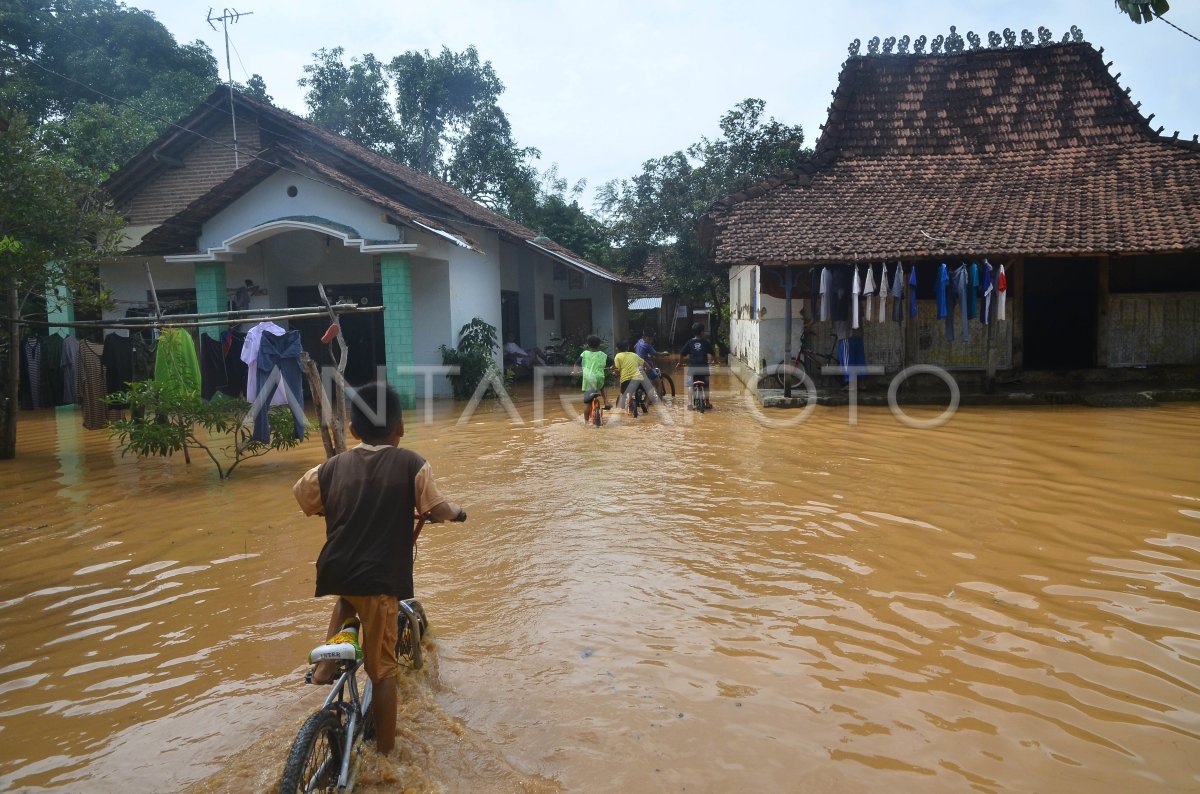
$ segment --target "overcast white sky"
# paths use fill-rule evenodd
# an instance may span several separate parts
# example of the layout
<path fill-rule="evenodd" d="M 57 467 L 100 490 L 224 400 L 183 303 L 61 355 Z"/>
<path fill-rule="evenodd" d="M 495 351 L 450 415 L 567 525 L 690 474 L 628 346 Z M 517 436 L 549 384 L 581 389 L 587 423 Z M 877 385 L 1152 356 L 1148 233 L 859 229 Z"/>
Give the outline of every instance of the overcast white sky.
<path fill-rule="evenodd" d="M 1144 114 L 1156 113 L 1154 123 L 1187 138 L 1200 131 L 1200 43 L 1159 21 L 1138 26 L 1116 11 L 1112 0 L 860 0 L 826 1 L 581 0 L 343 0 L 243 0 L 236 10 L 253 13 L 230 27 L 233 78 L 244 83 L 253 72 L 262 75 L 276 104 L 304 116 L 303 90 L 295 83 L 318 48 L 344 47 L 347 57 L 371 52 L 385 62 L 404 51 L 476 46 L 482 59 L 490 60 L 507 89 L 500 99 L 519 144 L 542 150 L 541 170 L 557 162 L 562 177 L 589 182 L 583 203 L 590 209 L 592 191 L 607 180 L 634 176 L 644 161 L 687 146 L 703 135 L 716 136 L 719 117 L 745 97 L 763 98 L 768 116 L 804 127 L 807 144 L 815 144 L 850 40 L 891 37 L 947 34 L 953 24 L 961 35 L 972 29 L 986 42 L 988 30 L 1049 28 L 1057 41 L 1074 23 L 1103 54 Z M 181 43 L 202 39 L 224 67 L 224 39 L 205 22 L 211 5 L 191 0 L 126 0 L 128 5 L 152 11 Z M 1200 5 L 1193 0 L 1174 0 L 1169 20 L 1200 37 Z"/>

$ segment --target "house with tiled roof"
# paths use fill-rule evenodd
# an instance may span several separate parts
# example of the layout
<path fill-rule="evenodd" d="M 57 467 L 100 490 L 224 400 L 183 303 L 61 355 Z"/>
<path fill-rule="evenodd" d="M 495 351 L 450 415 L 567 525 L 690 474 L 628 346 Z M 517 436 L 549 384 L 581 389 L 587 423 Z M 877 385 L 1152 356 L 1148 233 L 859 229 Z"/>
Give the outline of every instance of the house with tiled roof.
<path fill-rule="evenodd" d="M 411 368 L 441 365 L 440 345 L 456 346 L 459 328 L 479 317 L 527 348 L 544 345 L 554 336 L 584 330 L 610 338 L 626 325 L 625 280 L 473 200 L 450 186 L 263 102 L 222 87 L 117 171 L 105 185 L 127 221 L 128 248 L 122 260 L 102 266 L 101 277 L 114 291 L 118 304 L 104 319 L 124 316 L 131 306 L 148 302 L 147 265 L 160 299 L 180 301 L 201 313 L 227 310 L 229 300 L 247 280 L 253 283 L 251 309 L 318 305 L 317 284 L 324 285 L 332 297 L 385 308 L 381 313 L 345 316 L 341 328 L 351 345 L 347 377 L 354 382 L 376 376 L 377 367 L 387 367 L 387 378 L 410 398 L 426 388 Z M 293 321 L 305 348 L 318 357 L 325 320 Z M 431 382 L 435 394 L 450 394 L 447 380 L 439 377 Z"/>
<path fill-rule="evenodd" d="M 716 263 L 730 268 L 731 352 L 752 372 L 763 372 L 799 348 L 805 324 L 821 353 L 860 338 L 867 363 L 893 371 L 919 363 L 960 370 L 1057 371 L 1200 364 L 1200 144 L 1154 129 L 1097 51 L 1077 32 L 1053 44 L 1048 34 L 992 36 L 989 48 L 971 33 L 969 48 L 953 31 L 943 51 L 939 35 L 933 52 L 907 52 L 907 37 L 861 55 L 853 44 L 813 155 L 803 166 L 716 202 L 702 223 L 701 240 Z M 889 286 L 901 267 L 904 295 L 899 313 L 890 292 L 883 322 L 879 321 L 879 295 L 863 296 L 868 270 L 877 287 L 886 266 Z M 960 265 L 976 273 L 979 286 L 957 307 L 953 275 Z M 947 324 L 937 290 L 943 263 L 951 276 Z M 999 266 L 1005 266 L 1005 317 L 999 318 Z M 991 265 L 991 299 L 982 296 Z M 823 278 L 834 309 L 822 300 Z"/>

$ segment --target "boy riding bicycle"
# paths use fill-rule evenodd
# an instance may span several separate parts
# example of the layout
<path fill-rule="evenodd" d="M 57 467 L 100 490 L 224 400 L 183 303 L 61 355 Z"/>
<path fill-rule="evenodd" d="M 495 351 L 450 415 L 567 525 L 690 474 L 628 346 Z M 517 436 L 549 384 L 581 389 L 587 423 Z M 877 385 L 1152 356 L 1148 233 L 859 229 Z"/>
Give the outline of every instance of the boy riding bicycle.
<path fill-rule="evenodd" d="M 654 348 L 655 332 L 651 329 L 646 329 L 635 344 L 633 352 L 643 359 L 646 364 L 646 374 L 655 388 L 655 392 L 660 399 L 664 396 L 665 391 L 660 371 L 657 365 L 658 351 Z"/>
<path fill-rule="evenodd" d="M 709 384 L 709 363 L 715 361 L 714 347 L 707 337 L 707 331 L 703 323 L 695 323 L 692 327 L 693 337 L 680 349 L 678 367 L 684 367 L 684 359 L 687 359 L 687 373 L 690 383 L 702 383 L 704 408 L 711 408 Z"/>
<path fill-rule="evenodd" d="M 628 342 L 620 341 L 617 345 L 618 352 L 614 358 L 613 368 L 618 372 L 620 385 L 620 406 L 628 410 L 632 410 L 632 401 L 637 398 L 636 392 L 639 387 L 645 389 L 649 385 L 643 376 L 647 365 L 641 357 L 630 351 Z"/>
<path fill-rule="evenodd" d="M 593 392 L 599 392 L 603 400 L 603 410 L 611 410 L 612 406 L 608 401 L 605 387 L 606 371 L 608 367 L 608 356 L 601 348 L 602 342 L 601 337 L 594 335 L 589 335 L 586 341 L 587 346 L 581 353 L 572 372 L 572 376 L 582 374 L 582 391 L 586 394 Z"/>
<path fill-rule="evenodd" d="M 353 391 L 351 402 L 351 434 L 362 443 L 309 470 L 293 487 L 294 494 L 305 515 L 325 515 L 326 540 L 317 561 L 316 596 L 337 595 L 326 636 L 336 638 L 355 616 L 362 622 L 363 654 L 366 671 L 373 684 L 377 750 L 385 756 L 393 750 L 396 727 L 397 698 L 396 683 L 399 600 L 414 597 L 412 562 L 414 511 L 435 521 L 466 518 L 460 507 L 439 494 L 429 464 L 417 453 L 397 446 L 404 432 L 399 394 L 384 382 L 375 382 Z M 312 673 L 313 683 L 329 683 L 333 678 L 334 662 L 318 662 Z"/>

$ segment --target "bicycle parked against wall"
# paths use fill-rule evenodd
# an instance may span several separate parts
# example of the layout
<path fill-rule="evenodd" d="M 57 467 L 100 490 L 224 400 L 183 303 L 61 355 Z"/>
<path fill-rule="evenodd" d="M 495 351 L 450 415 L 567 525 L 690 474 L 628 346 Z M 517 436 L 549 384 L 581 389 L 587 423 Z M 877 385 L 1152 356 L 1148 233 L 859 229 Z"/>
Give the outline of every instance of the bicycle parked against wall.
<path fill-rule="evenodd" d="M 337 667 L 331 690 L 321 707 L 306 719 L 291 747 L 281 781 L 280 791 L 284 794 L 319 792 L 342 794 L 353 791 L 364 741 L 374 738 L 375 726 L 372 705 L 372 684 L 353 643 L 327 643 L 313 650 L 309 661 L 335 660 Z M 424 609 L 417 599 L 399 600 L 397 658 L 407 658 L 412 669 L 419 670 L 424 665 L 420 641 L 428 626 Z M 415 558 L 417 537 L 429 516 L 419 516 L 413 534 Z M 465 512 L 459 520 L 465 520 Z"/>
<path fill-rule="evenodd" d="M 792 388 L 803 385 L 805 378 L 805 374 L 814 379 L 822 374 L 824 367 L 838 365 L 835 353 L 836 341 L 828 354 L 815 351 L 812 346 L 816 334 L 810 326 L 806 326 L 802 334 L 800 347 L 792 361 L 782 360 L 767 374 L 775 379 L 780 388 L 787 388 L 790 380 Z"/>

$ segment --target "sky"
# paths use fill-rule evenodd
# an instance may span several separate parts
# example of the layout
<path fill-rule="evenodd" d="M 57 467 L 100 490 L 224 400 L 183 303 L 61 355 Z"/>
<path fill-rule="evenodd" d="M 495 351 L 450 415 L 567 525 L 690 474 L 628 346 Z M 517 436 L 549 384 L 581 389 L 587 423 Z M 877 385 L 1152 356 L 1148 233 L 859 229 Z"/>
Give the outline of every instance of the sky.
<path fill-rule="evenodd" d="M 851 40 L 889 37 L 948 35 L 951 24 L 964 36 L 974 30 L 986 44 L 988 30 L 1049 28 L 1056 42 L 1075 24 L 1112 65 L 1110 70 L 1157 126 L 1186 138 L 1200 132 L 1200 42 L 1158 20 L 1138 26 L 1116 11 L 1111 0 L 740 0 L 736 2 L 657 0 L 342 0 L 245 0 L 235 9 L 247 14 L 229 27 L 233 80 L 243 82 L 260 73 L 275 104 L 303 116 L 307 110 L 297 81 L 319 48 L 343 47 L 347 58 L 372 53 L 384 62 L 408 50 L 462 50 L 473 44 L 506 86 L 499 103 L 510 119 L 517 144 L 540 149 L 539 171 L 557 163 L 560 176 L 588 183 L 580 203 L 591 211 L 594 190 L 607 181 L 635 176 L 644 161 L 685 148 L 703 136 L 718 137 L 720 117 L 746 97 L 764 99 L 766 115 L 803 128 L 807 145 L 815 144 Z M 153 12 L 180 43 L 203 40 L 226 72 L 223 32 L 208 25 L 209 3 L 186 0 L 125 0 L 127 5 Z M 1200 37 L 1200 1 L 1174 0 L 1166 19 Z"/>

